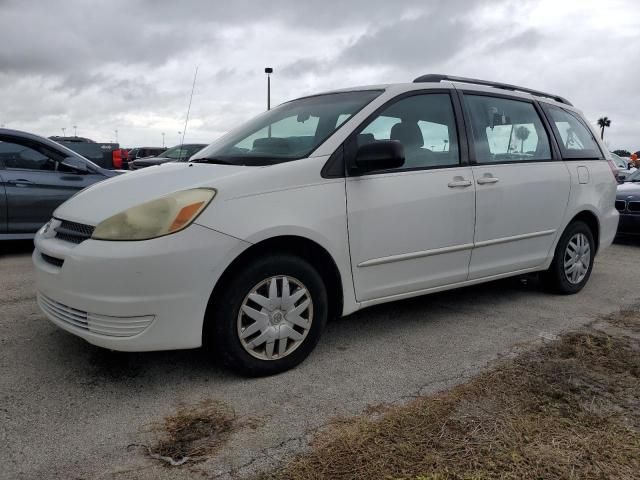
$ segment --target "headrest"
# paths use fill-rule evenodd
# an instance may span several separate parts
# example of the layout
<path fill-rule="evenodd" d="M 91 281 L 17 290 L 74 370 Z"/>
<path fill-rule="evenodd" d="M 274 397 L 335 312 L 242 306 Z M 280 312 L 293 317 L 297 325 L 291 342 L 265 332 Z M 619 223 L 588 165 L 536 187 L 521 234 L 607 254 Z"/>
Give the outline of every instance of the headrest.
<path fill-rule="evenodd" d="M 284 138 L 274 137 L 269 137 L 265 138 L 254 139 L 252 150 L 255 152 L 269 154 L 288 154 L 290 151 L 289 144 L 288 140 Z"/>
<path fill-rule="evenodd" d="M 403 144 L 406 147 L 421 147 L 424 145 L 424 141 L 422 133 L 420 129 L 416 123 L 402 122 L 394 125 L 391 130 L 390 137 L 391 140 L 396 140 Z"/>
<path fill-rule="evenodd" d="M 360 146 L 375 142 L 375 138 L 373 134 L 369 133 L 361 133 L 357 135 L 357 142 L 358 146 Z"/>

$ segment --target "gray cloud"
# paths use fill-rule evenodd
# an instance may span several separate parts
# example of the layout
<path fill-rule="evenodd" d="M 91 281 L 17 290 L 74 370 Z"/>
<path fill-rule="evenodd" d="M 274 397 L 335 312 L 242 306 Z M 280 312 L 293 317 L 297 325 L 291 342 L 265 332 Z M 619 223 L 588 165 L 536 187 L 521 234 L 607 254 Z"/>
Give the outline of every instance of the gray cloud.
<path fill-rule="evenodd" d="M 575 0 L 560 3 L 549 0 L 446 0 L 390 2 L 386 0 L 314 0 L 302 2 L 291 0 L 214 2 L 208 1 L 96 0 L 89 4 L 81 0 L 24 1 L 0 0 L 0 124 L 49 135 L 77 123 L 81 134 L 107 141 L 117 127 L 124 145 L 159 143 L 161 131 L 167 133 L 167 142 L 174 142 L 183 125 L 195 65 L 200 65 L 187 139 L 209 141 L 265 108 L 264 66 L 273 66 L 273 103 L 308 93 L 353 85 L 407 81 L 422 73 L 437 72 L 492 79 L 552 91 L 567 97 L 584 110 L 591 122 L 606 114 L 615 121 L 606 133 L 612 147 L 640 148 L 640 102 L 636 86 L 640 73 L 640 50 L 636 41 L 640 30 L 640 8 L 634 0 L 620 0 L 607 5 L 607 9 Z"/>

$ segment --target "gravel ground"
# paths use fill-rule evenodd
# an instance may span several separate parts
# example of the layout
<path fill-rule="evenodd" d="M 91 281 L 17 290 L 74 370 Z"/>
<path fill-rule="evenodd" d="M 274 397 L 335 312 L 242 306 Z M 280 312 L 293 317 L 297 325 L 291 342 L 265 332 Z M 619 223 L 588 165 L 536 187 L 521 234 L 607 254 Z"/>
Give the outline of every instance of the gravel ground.
<path fill-rule="evenodd" d="M 114 353 L 94 347 L 48 323 L 35 304 L 29 243 L 0 243 L 0 445 L 0 478 L 160 478 L 227 477 L 231 474 L 244 475 L 275 464 L 306 445 L 316 429 L 335 416 L 361 413 L 368 405 L 402 402 L 417 395 L 431 393 L 464 381 L 501 356 L 512 354 L 521 346 L 584 324 L 598 315 L 639 303 L 640 242 L 629 241 L 616 244 L 598 256 L 591 280 L 581 295 L 566 297 L 545 294 L 535 281 L 507 280 L 375 307 L 330 323 L 316 351 L 297 369 L 274 377 L 259 379 L 243 379 L 223 370 L 199 350 L 136 354 Z M 146 458 L 141 449 L 127 449 L 127 444 L 149 441 L 148 426 L 175 412 L 181 404 L 194 404 L 203 400 L 218 400 L 232 407 L 245 426 L 234 432 L 226 445 L 206 462 L 170 469 Z"/>

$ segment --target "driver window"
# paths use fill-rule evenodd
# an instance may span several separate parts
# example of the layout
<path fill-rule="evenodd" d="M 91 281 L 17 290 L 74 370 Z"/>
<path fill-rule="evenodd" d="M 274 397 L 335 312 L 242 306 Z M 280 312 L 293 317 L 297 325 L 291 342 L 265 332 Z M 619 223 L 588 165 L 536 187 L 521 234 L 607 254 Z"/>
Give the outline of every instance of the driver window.
<path fill-rule="evenodd" d="M 398 169 L 427 168 L 435 168 L 459 165 L 459 154 L 457 134 L 454 112 L 449 94 L 443 93 L 434 93 L 409 96 L 398 101 L 387 107 L 362 130 L 357 136 L 358 147 L 365 144 L 381 140 L 395 140 L 401 142 L 405 151 L 405 164 Z"/>
<path fill-rule="evenodd" d="M 0 163 L 4 164 L 5 168 L 10 169 L 38 170 L 43 171 L 56 171 L 56 161 L 29 147 L 9 142 L 0 142 Z"/>

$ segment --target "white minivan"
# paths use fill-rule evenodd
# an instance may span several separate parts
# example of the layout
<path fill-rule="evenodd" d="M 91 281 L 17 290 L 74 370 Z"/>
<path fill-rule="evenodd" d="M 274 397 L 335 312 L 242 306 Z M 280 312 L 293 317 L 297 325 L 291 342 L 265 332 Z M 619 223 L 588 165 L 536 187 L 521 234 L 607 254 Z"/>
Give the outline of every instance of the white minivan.
<path fill-rule="evenodd" d="M 609 155 L 579 111 L 562 97 L 506 84 L 440 75 L 425 75 L 410 83 L 353 88 L 299 98 L 264 113 L 198 152 L 190 161 L 147 168 L 91 186 L 64 203 L 36 236 L 34 253 L 39 307 L 53 323 L 93 344 L 115 350 L 138 351 L 193 348 L 209 344 L 228 366 L 246 375 L 272 374 L 294 367 L 313 350 L 328 319 L 377 304 L 531 272 L 541 272 L 544 282 L 556 292 L 570 294 L 580 291 L 589 279 L 595 254 L 612 243 L 617 227 L 616 184 Z"/>

